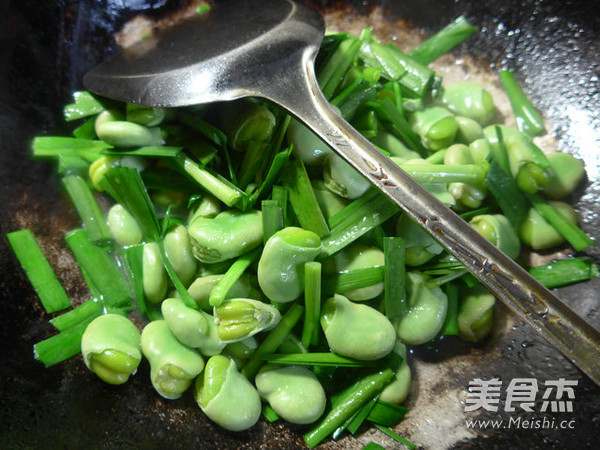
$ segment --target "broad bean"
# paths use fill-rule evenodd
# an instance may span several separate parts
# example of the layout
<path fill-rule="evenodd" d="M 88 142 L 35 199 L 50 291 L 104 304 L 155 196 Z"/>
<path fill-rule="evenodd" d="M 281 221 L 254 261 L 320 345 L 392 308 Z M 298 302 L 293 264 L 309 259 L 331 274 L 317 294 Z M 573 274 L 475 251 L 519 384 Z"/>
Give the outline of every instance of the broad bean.
<path fill-rule="evenodd" d="M 549 223 L 548 223 L 536 209 L 532 207 L 528 212 L 519 230 L 519 236 L 524 244 L 529 246 L 535 250 L 543 250 L 555 247 L 565 242 L 564 237 Z M 572 224 L 577 224 L 578 218 L 576 213 L 572 207 L 564 202 L 556 201 L 549 202 Z"/>
<path fill-rule="evenodd" d="M 406 243 L 405 258 L 405 263 L 410 266 L 418 266 L 425 263 L 435 256 L 440 254 L 443 250 L 442 246 L 411 218 L 406 214 L 402 214 L 398 220 L 396 228 L 396 235 L 404 238 Z"/>
<path fill-rule="evenodd" d="M 260 396 L 252 384 L 236 368 L 235 362 L 222 355 L 215 355 L 208 360 L 203 375 L 197 378 L 194 396 L 197 403 L 204 413 L 213 421 L 225 429 L 232 431 L 241 431 L 252 427 L 258 420 L 262 411 Z"/>
<path fill-rule="evenodd" d="M 419 135 L 424 146 L 433 151 L 436 151 L 449 146 L 454 142 L 458 128 L 458 124 L 454 115 L 444 107 L 438 106 L 431 106 L 415 111 L 409 115 L 409 121 L 414 131 Z"/>
<path fill-rule="evenodd" d="M 329 146 L 312 131 L 296 119 L 292 119 L 289 126 L 287 134 L 288 139 L 293 145 L 293 152 L 303 161 L 305 165 L 316 165 L 323 164 L 326 158 L 335 153 Z"/>
<path fill-rule="evenodd" d="M 234 258 L 255 248 L 263 242 L 262 216 L 260 211 L 256 210 L 245 212 L 230 210 L 219 213 L 215 218 L 195 217 L 191 222 L 188 229 L 192 244 L 193 254 L 200 261 L 206 263 L 215 263 Z"/>
<path fill-rule="evenodd" d="M 411 380 L 411 370 L 406 360 L 407 352 L 406 346 L 399 340 L 397 340 L 391 353 L 392 357 L 390 359 L 396 360 L 396 364 L 391 367 L 394 369 L 394 379 L 385 387 L 380 396 L 380 400 L 391 403 L 400 404 L 406 399 L 410 392 Z"/>
<path fill-rule="evenodd" d="M 308 424 L 314 422 L 323 414 L 326 404 L 326 394 L 321 384 L 312 371 L 305 367 L 265 365 L 261 369 L 255 379 L 256 387 L 261 397 L 266 400 L 276 413 L 290 423 L 299 424 Z"/>
<path fill-rule="evenodd" d="M 117 203 L 109 209 L 107 217 L 107 225 L 114 240 L 121 246 L 131 246 L 140 243 L 142 238 L 142 232 L 138 224 L 135 219 L 122 205 Z"/>
<path fill-rule="evenodd" d="M 81 340 L 81 351 L 85 365 L 101 379 L 107 383 L 117 385 L 125 383 L 136 370 L 141 360 L 140 343 L 140 333 L 133 323 L 123 316 L 116 314 L 106 314 L 96 318 L 86 327 Z"/>
<path fill-rule="evenodd" d="M 269 330 L 277 325 L 281 319 L 281 315 L 277 309 L 269 304 L 256 300 L 240 298 L 236 298 L 226 300 L 218 306 L 214 307 L 214 315 L 217 326 L 218 335 L 221 341 L 226 343 L 239 341 L 263 331 Z"/>
<path fill-rule="evenodd" d="M 448 190 L 458 202 L 459 207 L 465 207 L 469 209 L 475 209 L 480 207 L 487 194 L 487 189 L 483 186 L 475 186 L 463 183 L 449 183 Z M 471 148 L 463 144 L 454 144 L 447 149 L 444 158 L 444 164 L 450 165 L 457 164 L 477 164 L 482 161 L 476 161 L 472 154 Z"/>
<path fill-rule="evenodd" d="M 336 194 L 344 198 L 351 199 L 355 199 L 361 196 L 371 187 L 371 183 L 353 167 L 339 156 L 336 153 L 327 158 L 323 173 L 324 184 L 327 188 Z"/>
<path fill-rule="evenodd" d="M 442 327 L 446 316 L 448 303 L 447 298 L 443 291 L 438 287 L 431 287 L 427 286 L 425 278 L 422 274 L 415 271 L 407 273 L 407 300 L 408 308 L 404 314 L 395 321 L 396 331 L 398 338 L 408 345 L 416 345 L 423 344 L 430 341 L 438 334 Z"/>
<path fill-rule="evenodd" d="M 458 331 L 461 339 L 472 342 L 476 342 L 485 338 L 491 331 L 493 327 L 493 307 L 495 303 L 495 298 L 487 289 L 482 286 L 477 286 L 468 290 L 463 294 L 459 308 L 458 317 Z"/>
<path fill-rule="evenodd" d="M 456 136 L 456 140 L 458 143 L 469 144 L 476 140 L 484 137 L 483 130 L 482 126 L 475 120 L 467 117 L 460 116 L 456 116 L 458 128 Z"/>
<path fill-rule="evenodd" d="M 202 277 L 198 277 L 188 288 L 188 292 L 201 309 L 207 312 L 212 312 L 212 307 L 209 302 L 211 292 L 225 275 L 219 274 L 217 275 L 207 275 Z M 233 285 L 225 298 L 260 298 L 258 292 L 252 287 L 248 274 L 243 274 Z"/>
<path fill-rule="evenodd" d="M 339 272 L 366 268 L 384 265 L 385 261 L 384 253 L 379 248 L 358 243 L 354 243 L 336 254 L 331 258 L 327 259 L 323 269 L 326 275 L 330 275 Z M 337 292 L 352 301 L 363 301 L 372 299 L 380 295 L 384 290 L 383 281 L 370 286 L 339 292 Z"/>
<path fill-rule="evenodd" d="M 158 303 L 164 299 L 168 288 L 168 283 L 167 274 L 163 263 L 158 244 L 154 242 L 145 243 L 143 249 L 142 268 L 143 288 L 146 299 L 152 303 Z"/>
<path fill-rule="evenodd" d="M 161 396 L 168 399 L 176 399 L 182 396 L 192 383 L 195 377 L 202 372 L 204 365 L 204 360 L 198 352 L 180 343 L 170 330 L 165 320 L 156 320 L 147 324 L 142 331 L 141 340 L 142 352 L 149 362 L 151 370 L 150 374 L 152 385 Z"/>
<path fill-rule="evenodd" d="M 160 129 L 156 127 L 147 127 L 131 122 L 119 120 L 112 120 L 108 121 L 102 121 L 96 128 L 96 133 L 101 140 L 111 145 L 118 147 L 131 147 L 154 146 L 159 146 L 164 144 Z"/>
<path fill-rule="evenodd" d="M 204 314 L 200 311 L 187 307 L 181 299 L 177 298 L 167 298 L 161 304 L 161 312 L 172 334 L 183 344 L 191 348 L 196 348 L 200 347 L 206 339 L 209 328 L 209 324 Z"/>
<path fill-rule="evenodd" d="M 472 82 L 461 82 L 452 84 L 444 88 L 440 102 L 456 115 L 467 117 L 476 121 L 483 125 L 488 124 L 493 118 L 495 113 L 494 102 L 490 93 L 479 84 Z"/>
<path fill-rule="evenodd" d="M 554 176 L 548 185 L 543 187 L 542 191 L 545 196 L 554 200 L 560 200 L 573 192 L 585 176 L 585 169 L 583 161 L 568 153 L 558 152 L 547 154 L 547 158 L 553 170 Z"/>
<path fill-rule="evenodd" d="M 509 257 L 514 259 L 519 255 L 521 247 L 518 235 L 506 217 L 500 214 L 486 214 L 473 217 L 469 223 L 473 228 L 502 251 Z"/>
<path fill-rule="evenodd" d="M 272 235 L 266 243 L 258 264 L 257 274 L 259 285 L 263 293 L 272 301 L 282 303 L 293 301 L 299 297 L 304 291 L 304 263 L 314 260 L 321 251 L 321 242 L 319 237 L 316 233 L 296 227 L 286 227 Z"/>
<path fill-rule="evenodd" d="M 188 231 L 186 227 L 182 225 L 178 225 L 167 233 L 164 239 L 164 250 L 168 260 L 179 278 L 185 286 L 189 286 L 197 271 L 197 262 L 193 255 L 192 246 Z"/>
<path fill-rule="evenodd" d="M 342 355 L 361 360 L 375 360 L 386 356 L 392 349 L 396 340 L 394 328 L 386 316 L 375 309 L 365 304 L 355 304 L 342 295 L 336 294 L 324 302 L 320 320 L 327 342 L 331 350 Z"/>

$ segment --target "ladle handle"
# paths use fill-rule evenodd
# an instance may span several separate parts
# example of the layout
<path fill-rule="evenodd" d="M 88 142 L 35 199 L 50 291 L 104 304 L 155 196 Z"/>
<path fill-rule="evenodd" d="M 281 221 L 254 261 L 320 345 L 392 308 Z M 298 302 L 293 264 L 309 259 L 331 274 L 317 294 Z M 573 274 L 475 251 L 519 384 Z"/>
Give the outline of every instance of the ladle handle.
<path fill-rule="evenodd" d="M 341 156 L 412 217 L 464 265 L 474 275 L 525 322 L 545 338 L 593 380 L 596 384 L 600 384 L 600 333 L 569 308 L 521 267 L 469 226 L 466 222 L 440 202 L 355 130 L 331 107 L 321 92 L 315 78 L 311 55 L 303 55 L 299 67 L 287 67 L 285 78 L 288 83 L 280 89 L 270 88 L 270 98 L 291 112 L 333 148 Z"/>

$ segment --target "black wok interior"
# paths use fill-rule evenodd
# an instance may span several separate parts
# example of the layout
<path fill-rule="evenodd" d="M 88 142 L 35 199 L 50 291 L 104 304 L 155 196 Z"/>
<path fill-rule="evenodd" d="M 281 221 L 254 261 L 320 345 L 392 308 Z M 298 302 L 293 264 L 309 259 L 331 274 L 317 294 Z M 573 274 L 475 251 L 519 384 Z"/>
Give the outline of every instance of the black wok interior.
<path fill-rule="evenodd" d="M 50 165 L 29 159 L 32 136 L 62 132 L 61 110 L 73 90 L 81 89 L 82 73 L 117 49 L 111 35 L 137 13 L 159 18 L 186 4 L 185 0 L 80 0 L 2 0 L 0 6 L 0 256 L 0 448 L 259 448 L 302 448 L 302 428 L 261 422 L 246 433 L 228 433 L 203 418 L 190 395 L 175 402 L 166 402 L 157 396 L 147 379 L 147 365 L 130 383 L 116 388 L 101 383 L 84 366 L 79 356 L 48 370 L 33 359 L 32 345 L 53 333 L 33 291 L 4 240 L 4 233 L 30 227 L 45 245 L 44 249 L 71 297 L 83 301 L 88 295 L 62 241 L 63 232 L 77 226 L 77 217 L 58 186 Z M 373 6 L 382 6 L 391 20 L 403 19 L 428 35 L 463 13 L 482 30 L 454 52 L 459 55 L 468 52 L 494 67 L 511 66 L 544 115 L 551 118 L 562 149 L 585 158 L 590 178 L 573 200 L 585 220 L 584 229 L 597 239 L 600 235 L 600 150 L 600 16 L 593 1 L 508 0 L 501 2 L 490 0 L 426 0 L 314 1 L 307 2 L 323 10 L 350 5 L 354 14 L 367 14 Z M 600 431 L 600 389 L 522 324 L 501 342 L 481 344 L 482 349 L 502 348 L 496 367 L 476 367 L 447 381 L 465 387 L 475 377 L 558 379 L 578 379 L 574 411 L 565 418 L 577 421 L 574 430 L 482 430 L 476 437 L 459 442 L 453 448 L 596 448 Z M 561 289 L 558 295 L 600 329 L 600 278 L 586 284 Z M 445 341 L 438 352 L 424 351 L 415 356 L 427 360 L 443 359 L 463 350 Z M 597 245 L 586 253 L 598 262 L 600 251 Z M 508 350 L 510 341 L 519 348 Z"/>

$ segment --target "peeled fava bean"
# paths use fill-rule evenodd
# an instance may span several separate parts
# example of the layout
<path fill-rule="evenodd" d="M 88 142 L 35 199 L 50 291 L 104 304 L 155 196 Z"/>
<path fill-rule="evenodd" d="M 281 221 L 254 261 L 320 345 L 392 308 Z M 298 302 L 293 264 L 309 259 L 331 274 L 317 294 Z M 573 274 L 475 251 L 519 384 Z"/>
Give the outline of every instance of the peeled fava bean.
<path fill-rule="evenodd" d="M 141 334 L 141 340 L 142 352 L 149 362 L 151 370 L 150 374 L 152 385 L 161 396 L 167 399 L 176 399 L 182 396 L 192 383 L 194 379 L 201 373 L 204 367 L 204 360 L 198 352 L 182 344 L 171 332 L 165 320 L 155 320 L 146 325 Z"/>
<path fill-rule="evenodd" d="M 409 115 L 409 121 L 414 131 L 419 135 L 424 146 L 433 151 L 436 151 L 449 146 L 454 142 L 458 129 L 458 124 L 453 114 L 444 107 L 436 106 L 432 106 L 415 111 Z"/>
<path fill-rule="evenodd" d="M 281 314 L 276 308 L 269 304 L 256 300 L 239 298 L 225 300 L 221 305 L 214 307 L 215 322 L 217 325 L 218 335 L 221 341 L 226 343 L 239 341 L 263 331 L 268 330 L 276 326 L 279 322 L 281 318 Z"/>
<path fill-rule="evenodd" d="M 448 304 L 447 297 L 440 287 L 431 287 L 427 286 L 424 276 L 417 272 L 407 272 L 407 286 L 408 308 L 405 313 L 395 321 L 397 335 L 400 340 L 409 345 L 418 345 L 426 343 L 433 339 L 439 332 L 442 327 L 446 316 Z"/>
<path fill-rule="evenodd" d="M 158 303 L 164 299 L 167 292 L 168 286 L 167 274 L 160 254 L 160 250 L 158 244 L 154 242 L 144 243 L 142 262 L 142 273 L 144 294 L 147 300 L 153 303 Z"/>
<path fill-rule="evenodd" d="M 358 304 L 352 302 L 342 295 L 336 294 L 325 302 L 323 306 L 320 322 L 330 349 L 340 355 L 362 360 L 375 360 L 386 356 L 392 349 L 396 340 L 396 334 L 393 326 L 386 316 L 375 309 L 365 304 Z"/>
<path fill-rule="evenodd" d="M 216 287 L 223 277 L 222 273 L 215 275 L 208 275 L 196 278 L 188 288 L 188 292 L 193 299 L 203 311 L 212 313 L 213 308 L 210 304 L 210 295 L 213 289 Z M 238 297 L 247 298 L 253 298 L 255 289 L 251 285 L 248 275 L 244 273 L 233 285 L 228 292 L 226 298 L 234 298 Z"/>
<path fill-rule="evenodd" d="M 195 217 L 190 223 L 188 230 L 191 239 L 194 256 L 203 263 L 216 263 L 237 257 L 259 246 L 263 241 L 262 214 L 257 209 L 245 212 L 230 210 L 222 212 L 213 218 Z"/>
<path fill-rule="evenodd" d="M 209 325 L 205 315 L 200 311 L 187 307 L 181 299 L 177 298 L 168 298 L 163 301 L 161 305 L 161 310 L 163 317 L 171 331 L 178 340 L 185 345 L 192 348 L 200 347 L 206 338 L 208 333 Z"/>
<path fill-rule="evenodd" d="M 252 427 L 259 419 L 262 408 L 260 397 L 254 386 L 237 370 L 235 362 L 222 355 L 215 355 L 208 360 L 203 375 L 197 378 L 195 388 L 195 399 L 200 408 L 209 418 L 220 426 L 231 431 L 241 431 Z"/>
<path fill-rule="evenodd" d="M 312 371 L 305 367 L 267 365 L 262 368 L 256 376 L 255 383 L 260 396 L 267 401 L 276 413 L 288 422 L 296 424 L 309 424 L 314 422 L 323 414 L 326 404 L 326 397 L 324 389 Z"/>
<path fill-rule="evenodd" d="M 491 331 L 493 327 L 493 307 L 495 303 L 495 297 L 485 288 L 481 286 L 476 286 L 463 294 L 459 308 L 458 317 L 458 331 L 461 339 L 471 342 L 476 342 L 485 338 Z"/>
<path fill-rule="evenodd" d="M 81 350 L 85 365 L 101 379 L 107 383 L 117 385 L 125 383 L 136 370 L 141 360 L 140 341 L 140 333 L 133 323 L 125 317 L 117 314 L 106 314 L 94 319 L 86 328 L 81 339 Z"/>
<path fill-rule="evenodd" d="M 174 336 L 183 344 L 191 348 L 195 348 L 204 356 L 212 356 L 221 353 L 227 344 L 221 341 L 218 335 L 218 329 L 215 319 L 212 315 L 205 312 L 190 308 L 179 298 L 170 298 L 163 301 L 161 305 L 161 311 L 165 320 Z"/>
<path fill-rule="evenodd" d="M 131 122 L 120 120 L 103 121 L 96 125 L 96 133 L 100 139 L 108 144 L 118 147 L 128 147 L 159 146 L 164 144 L 160 129 L 156 127 L 147 127 Z"/>
<path fill-rule="evenodd" d="M 325 270 L 327 274 L 338 272 L 349 271 L 385 265 L 385 257 L 383 251 L 376 247 L 356 243 L 347 247 L 327 260 L 330 264 L 326 264 Z M 384 288 L 383 282 L 379 282 L 370 286 L 344 291 L 339 293 L 352 301 L 363 301 L 373 299 L 382 293 Z"/>
<path fill-rule="evenodd" d="M 521 247 L 518 235 L 506 217 L 500 214 L 494 214 L 492 215 L 483 215 L 475 216 L 469 223 L 472 227 L 504 253 L 511 258 L 514 259 L 519 255 Z"/>
<path fill-rule="evenodd" d="M 394 370 L 394 379 L 385 387 L 380 396 L 380 400 L 396 404 L 401 404 L 408 396 L 410 392 L 411 380 L 411 370 L 406 360 L 407 350 L 405 345 L 398 339 L 389 358 L 396 363 L 391 366 Z"/>
<path fill-rule="evenodd" d="M 523 243 L 535 250 L 543 250 L 555 247 L 565 242 L 564 237 L 551 224 L 547 222 L 535 208 L 531 208 L 528 212 L 519 230 L 519 235 Z M 563 202 L 557 201 L 551 201 L 550 204 L 556 208 L 561 215 L 565 217 L 567 221 L 573 224 L 577 224 L 577 214 L 571 206 Z"/>
<path fill-rule="evenodd" d="M 441 100 L 442 104 L 452 111 L 454 114 L 472 119 L 478 122 L 482 125 L 486 125 L 493 119 L 495 112 L 493 99 L 490 93 L 477 83 L 471 82 L 464 82 L 452 84 L 444 88 Z"/>
<path fill-rule="evenodd" d="M 184 285 L 189 286 L 197 271 L 197 262 L 193 255 L 191 243 L 187 228 L 182 225 L 178 225 L 167 233 L 164 239 L 164 247 L 165 253 L 171 265 Z"/>
<path fill-rule="evenodd" d="M 273 302 L 283 303 L 292 301 L 298 298 L 304 292 L 304 264 L 314 260 L 321 251 L 321 242 L 319 237 L 316 233 L 296 227 L 286 227 L 272 235 L 266 243 L 258 264 L 257 276 L 260 288 L 265 295 Z"/>
<path fill-rule="evenodd" d="M 122 246 L 131 246 L 140 243 L 142 238 L 142 233 L 140 228 L 134 217 L 120 204 L 117 203 L 110 208 L 107 217 L 107 224 L 112 236 L 117 243 Z"/>
<path fill-rule="evenodd" d="M 289 141 L 294 144 L 293 152 L 303 161 L 305 165 L 311 165 L 322 164 L 327 157 L 335 152 L 330 147 L 312 131 L 296 119 L 292 119 L 289 126 L 287 134 Z"/>
<path fill-rule="evenodd" d="M 405 260 L 406 264 L 410 266 L 418 266 L 428 261 L 443 251 L 443 247 L 426 231 L 418 225 L 416 221 L 406 214 L 401 214 L 396 227 L 396 235 L 404 238 L 406 243 Z"/>
<path fill-rule="evenodd" d="M 558 152 L 547 154 L 547 158 L 554 172 L 554 176 L 548 185 L 542 188 L 543 194 L 550 199 L 559 200 L 565 197 L 574 191 L 581 181 L 585 176 L 585 169 L 583 161 L 568 153 Z"/>
<path fill-rule="evenodd" d="M 351 199 L 355 199 L 363 195 L 371 186 L 370 182 L 353 167 L 348 163 L 336 154 L 328 156 L 323 173 L 324 184 L 327 188 L 336 194 L 344 198 Z"/>

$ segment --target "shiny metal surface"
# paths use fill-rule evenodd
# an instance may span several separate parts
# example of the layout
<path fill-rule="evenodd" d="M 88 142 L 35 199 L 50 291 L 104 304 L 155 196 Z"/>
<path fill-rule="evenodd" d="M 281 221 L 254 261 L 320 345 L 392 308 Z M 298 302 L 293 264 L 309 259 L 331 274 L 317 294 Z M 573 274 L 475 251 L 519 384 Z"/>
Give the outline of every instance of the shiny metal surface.
<path fill-rule="evenodd" d="M 246 1 L 221 4 L 209 13 L 181 23 L 141 42 L 88 72 L 84 78 L 84 83 L 88 89 L 108 97 L 149 106 L 182 106 L 234 99 L 248 96 L 265 98 L 285 108 L 306 124 L 378 188 L 416 220 L 518 316 L 559 350 L 593 380 L 600 385 L 600 333 L 572 311 L 517 264 L 498 250 L 382 154 L 338 115 L 321 94 L 315 78 L 313 65 L 325 28 L 324 20 L 316 11 L 290 1 L 270 0 Z"/>

